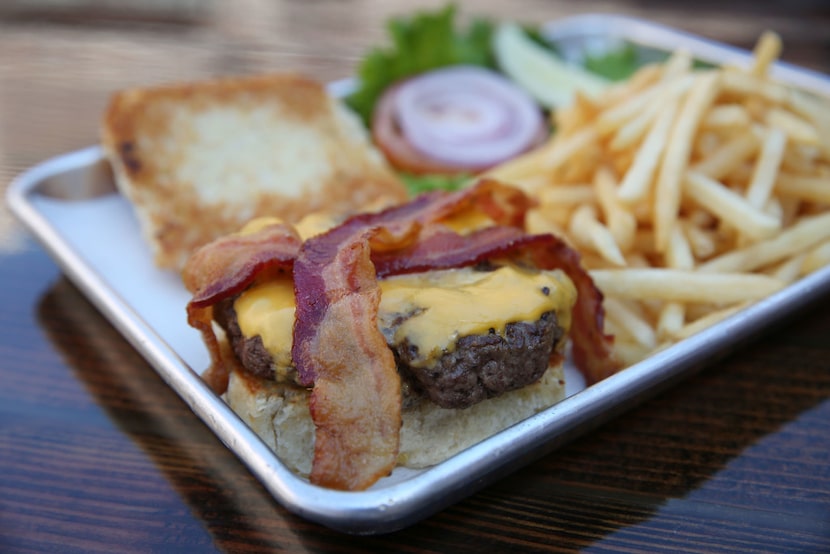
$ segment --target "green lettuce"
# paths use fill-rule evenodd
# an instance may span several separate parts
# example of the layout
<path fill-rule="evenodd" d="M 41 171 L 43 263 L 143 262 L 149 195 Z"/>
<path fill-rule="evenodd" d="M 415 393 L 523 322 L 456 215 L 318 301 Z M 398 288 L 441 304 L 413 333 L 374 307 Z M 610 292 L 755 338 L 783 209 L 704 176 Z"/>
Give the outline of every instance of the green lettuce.
<path fill-rule="evenodd" d="M 399 176 L 403 182 L 411 196 L 416 196 L 420 194 L 436 190 L 446 190 L 451 191 L 458 190 L 471 180 L 471 176 L 466 174 L 456 175 L 441 175 L 437 174 L 417 175 L 401 172 Z"/>
<path fill-rule="evenodd" d="M 360 115 L 366 125 L 370 124 L 374 106 L 386 88 L 400 79 L 444 66 L 463 64 L 495 68 L 495 61 L 491 50 L 492 23 L 484 19 L 473 20 L 467 29 L 457 29 L 455 23 L 455 5 L 449 5 L 437 11 L 420 11 L 409 17 L 392 18 L 386 26 L 391 40 L 391 47 L 372 49 L 357 67 L 358 89 L 345 98 L 346 103 Z"/>
<path fill-rule="evenodd" d="M 629 78 L 642 64 L 633 45 L 624 45 L 600 55 L 587 56 L 584 61 L 584 67 L 594 73 L 613 81 L 619 81 Z"/>

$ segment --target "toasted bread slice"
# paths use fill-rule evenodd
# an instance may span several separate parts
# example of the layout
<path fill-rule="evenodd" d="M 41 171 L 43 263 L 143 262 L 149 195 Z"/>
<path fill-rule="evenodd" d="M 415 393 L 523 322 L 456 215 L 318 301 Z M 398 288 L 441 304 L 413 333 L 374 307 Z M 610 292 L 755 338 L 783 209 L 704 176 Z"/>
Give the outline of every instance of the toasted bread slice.
<path fill-rule="evenodd" d="M 312 211 L 350 213 L 385 198 L 392 203 L 406 199 L 406 190 L 377 150 L 372 146 L 360 121 L 319 83 L 297 75 L 270 75 L 220 79 L 212 81 L 123 91 L 114 95 L 103 120 L 102 143 L 113 167 L 118 188 L 132 202 L 158 267 L 180 269 L 192 251 L 214 238 L 236 231 L 253 217 L 271 215 L 293 223 Z"/>

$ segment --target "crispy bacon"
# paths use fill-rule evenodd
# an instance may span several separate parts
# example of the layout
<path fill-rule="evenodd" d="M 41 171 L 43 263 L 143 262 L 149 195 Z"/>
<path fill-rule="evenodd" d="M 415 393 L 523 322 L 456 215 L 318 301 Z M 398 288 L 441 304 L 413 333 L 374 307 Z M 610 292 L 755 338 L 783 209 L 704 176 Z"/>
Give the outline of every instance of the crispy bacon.
<path fill-rule="evenodd" d="M 613 354 L 614 336 L 604 334 L 604 322 L 603 295 L 581 263 L 579 254 L 558 237 L 547 234 L 530 236 L 521 249 L 532 261 L 534 266 L 540 269 L 560 269 L 568 275 L 577 290 L 577 300 L 572 313 L 572 324 L 570 333 L 574 362 L 576 366 L 584 375 L 589 386 L 617 372 L 620 368 L 620 363 Z"/>
<path fill-rule="evenodd" d="M 378 277 L 383 278 L 389 276 L 443 269 L 467 267 L 487 260 L 495 256 L 508 252 L 516 246 L 517 242 L 528 236 L 520 228 L 504 226 L 495 226 L 486 228 L 464 235 L 442 228 L 426 236 L 405 250 L 373 253 L 372 258 Z"/>
<path fill-rule="evenodd" d="M 222 357 L 211 328 L 212 305 L 245 289 L 266 271 L 293 270 L 296 305 L 292 357 L 302 383 L 313 386 L 310 409 L 316 432 L 311 481 L 326 487 L 351 490 L 364 489 L 395 468 L 398 449 L 401 404 L 400 383 L 393 356 L 376 324 L 380 295 L 377 277 L 428 270 L 467 266 L 495 258 L 520 257 L 543 269 L 563 269 L 573 281 L 579 294 L 571 331 L 575 361 L 593 383 L 618 369 L 611 353 L 612 338 L 603 334 L 602 296 L 580 263 L 578 254 L 553 235 L 526 235 L 521 228 L 531 201 L 519 190 L 484 179 L 471 188 L 455 193 L 431 193 L 381 212 L 354 216 L 340 225 L 303 243 L 288 226 L 269 227 L 253 235 L 227 237 L 198 252 L 185 269 L 185 282 L 195 296 L 188 306 L 188 322 L 202 332 L 217 365 Z M 462 237 L 440 222 L 467 209 L 486 213 L 496 224 Z"/>
<path fill-rule="evenodd" d="M 380 291 L 370 258 L 371 236 L 376 229 L 371 227 L 344 237 L 335 232 L 330 241 L 309 239 L 295 263 L 294 276 L 297 307 L 292 355 L 300 377 L 313 386 L 310 401 L 310 413 L 316 429 L 311 482 L 330 488 L 349 490 L 365 489 L 396 466 L 401 422 L 401 385 L 394 358 L 378 328 L 377 319 Z"/>
<path fill-rule="evenodd" d="M 272 224 L 255 233 L 244 235 L 228 235 L 204 246 L 195 252 L 188 261 L 182 273 L 183 282 L 193 296 L 187 307 L 188 323 L 201 333 L 210 354 L 212 362 L 205 379 L 213 389 L 222 394 L 227 387 L 229 369 L 224 362 L 220 345 L 214 333 L 212 324 L 214 304 L 241 292 L 259 275 L 266 271 L 287 271 L 291 269 L 302 242 L 293 227 L 283 224 Z"/>

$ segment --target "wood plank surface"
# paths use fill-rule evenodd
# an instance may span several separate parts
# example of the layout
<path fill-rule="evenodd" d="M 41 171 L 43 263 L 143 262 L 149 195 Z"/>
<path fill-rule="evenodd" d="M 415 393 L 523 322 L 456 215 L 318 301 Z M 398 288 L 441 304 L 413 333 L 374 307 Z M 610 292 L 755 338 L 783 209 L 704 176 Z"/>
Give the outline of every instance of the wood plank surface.
<path fill-rule="evenodd" d="M 2 205 L 0 219 L 0 552 L 269 552 L 286 551 L 471 552 L 826 552 L 830 551 L 830 299 L 825 298 L 794 319 L 777 322 L 763 336 L 664 393 L 475 494 L 405 530 L 375 537 L 347 536 L 297 517 L 282 508 L 70 281 Z M 443 2 L 348 0 L 246 0 L 238 2 L 157 0 L 131 9 L 126 1 L 17 1 L 0 3 L 0 191 L 19 172 L 41 160 L 97 142 L 99 118 L 110 94 L 120 88 L 216 75 L 298 70 L 325 81 L 349 76 L 367 48 L 384 42 L 383 22 L 392 15 Z M 824 2 L 714 2 L 487 0 L 458 3 L 462 14 L 539 21 L 585 12 L 623 13 L 649 19 L 748 49 L 763 29 L 775 29 L 784 37 L 784 60 L 830 74 L 830 6 Z"/>

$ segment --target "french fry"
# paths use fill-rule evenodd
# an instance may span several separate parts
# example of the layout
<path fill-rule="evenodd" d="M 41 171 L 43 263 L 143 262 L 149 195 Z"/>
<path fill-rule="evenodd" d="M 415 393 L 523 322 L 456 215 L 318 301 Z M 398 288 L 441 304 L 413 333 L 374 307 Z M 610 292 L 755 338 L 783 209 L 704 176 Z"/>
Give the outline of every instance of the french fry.
<path fill-rule="evenodd" d="M 609 144 L 611 151 L 622 151 L 632 147 L 642 139 L 662 109 L 662 103 L 656 102 L 647 106 L 637 115 L 617 129 Z"/>
<path fill-rule="evenodd" d="M 770 81 L 762 77 L 739 71 L 726 68 L 721 73 L 721 85 L 725 94 L 733 96 L 748 98 L 758 98 L 762 99 L 766 102 L 774 104 L 783 104 L 788 100 L 789 94 L 787 87 L 782 84 Z"/>
<path fill-rule="evenodd" d="M 779 35 L 770 31 L 765 31 L 759 39 L 753 52 L 753 63 L 749 70 L 752 75 L 761 77 L 766 74 L 774 61 L 780 56 L 782 45 Z"/>
<path fill-rule="evenodd" d="M 655 348 L 657 342 L 655 334 L 651 325 L 643 316 L 632 309 L 623 302 L 617 299 L 609 297 L 605 299 L 604 305 L 606 312 L 606 317 L 614 323 L 620 334 L 649 349 Z"/>
<path fill-rule="evenodd" d="M 598 139 L 592 127 L 587 127 L 569 136 L 558 135 L 548 143 L 536 149 L 517 157 L 486 172 L 483 176 L 520 185 L 524 184 L 524 190 L 532 194 L 536 191 L 532 186 L 528 186 L 528 179 L 532 179 L 541 173 L 549 175 L 553 174 L 565 164 L 568 160 L 577 156 L 584 150 L 590 147 Z"/>
<path fill-rule="evenodd" d="M 822 177 L 794 175 L 786 173 L 781 173 L 778 178 L 775 184 L 775 191 L 783 196 L 790 197 L 794 197 L 819 203 L 830 204 L 830 177 Z"/>
<path fill-rule="evenodd" d="M 752 206 L 746 199 L 719 183 L 695 171 L 688 171 L 685 177 L 685 192 L 696 202 L 706 208 L 725 222 L 742 233 L 754 239 L 760 239 L 772 236 L 781 228 L 781 222 L 763 211 Z"/>
<path fill-rule="evenodd" d="M 635 72 L 630 79 L 613 84 L 602 93 L 600 101 L 606 106 L 611 107 L 625 101 L 653 85 L 663 77 L 665 65 L 654 63 L 642 67 Z"/>
<path fill-rule="evenodd" d="M 679 104 L 679 100 L 675 99 L 669 102 L 656 120 L 635 157 L 632 164 L 621 183 L 618 196 L 623 203 L 632 204 L 642 201 L 649 194 L 654 175 L 664 151 Z"/>
<path fill-rule="evenodd" d="M 640 252 L 630 252 L 625 255 L 626 263 L 626 267 L 639 268 L 646 268 L 651 267 L 651 264 L 644 254 Z"/>
<path fill-rule="evenodd" d="M 648 357 L 654 350 L 646 347 L 634 341 L 628 340 L 615 340 L 614 351 L 615 356 L 623 365 L 623 367 L 628 367 L 637 363 Z M 609 332 L 614 333 L 610 329 Z"/>
<path fill-rule="evenodd" d="M 805 260 L 808 254 L 804 252 L 788 259 L 771 268 L 765 273 L 786 283 L 791 283 L 801 276 Z"/>
<path fill-rule="evenodd" d="M 530 194 L 534 194 L 544 182 L 549 181 L 549 176 L 539 169 L 543 160 L 549 156 L 549 150 L 555 147 L 555 143 L 551 143 L 517 157 L 486 172 L 483 176 L 510 183 L 518 186 Z"/>
<path fill-rule="evenodd" d="M 563 229 L 567 229 L 573 214 L 573 205 L 542 204 L 538 209 L 551 224 Z"/>
<path fill-rule="evenodd" d="M 826 241 L 812 248 L 804 257 L 800 271 L 802 275 L 809 274 L 830 264 L 830 241 Z"/>
<path fill-rule="evenodd" d="M 611 232 L 601 223 L 597 219 L 595 210 L 591 206 L 583 205 L 574 211 L 568 231 L 576 242 L 595 251 L 608 261 L 617 266 L 624 266 L 626 262 Z"/>
<path fill-rule="evenodd" d="M 689 270 L 693 269 L 695 265 L 695 261 L 693 253 L 686 236 L 679 225 L 673 230 L 667 250 L 665 254 L 665 260 L 666 266 L 671 268 Z"/>
<path fill-rule="evenodd" d="M 787 105 L 795 113 L 799 115 L 805 120 L 813 122 L 820 137 L 820 142 L 819 147 L 825 160 L 830 161 L 830 109 L 825 103 L 823 104 L 814 97 L 797 90 L 791 90 L 788 99 Z"/>
<path fill-rule="evenodd" d="M 539 170 L 550 172 L 554 172 L 570 161 L 581 152 L 593 145 L 597 139 L 596 131 L 592 127 L 588 127 L 569 136 L 562 138 L 557 148 L 551 148 L 543 158 L 539 162 Z"/>
<path fill-rule="evenodd" d="M 538 197 L 542 204 L 557 206 L 572 206 L 591 203 L 595 203 L 597 199 L 595 187 L 591 184 L 564 184 L 550 186 L 539 192 Z"/>
<path fill-rule="evenodd" d="M 689 51 L 684 49 L 678 49 L 673 52 L 667 61 L 663 64 L 663 71 L 660 80 L 664 82 L 671 81 L 689 72 L 692 68 L 693 64 L 693 60 Z"/>
<path fill-rule="evenodd" d="M 719 180 L 726 176 L 756 152 L 759 145 L 759 139 L 751 132 L 745 132 L 734 137 L 710 157 L 700 161 L 693 165 L 692 169 L 713 179 Z"/>
<path fill-rule="evenodd" d="M 590 273 L 597 286 L 607 295 L 621 298 L 636 299 L 656 299 L 673 302 L 690 302 L 720 304 L 727 304 L 763 298 L 777 291 L 785 284 L 774 278 L 760 274 L 744 273 L 708 273 L 660 268 L 648 269 L 612 269 L 594 270 Z"/>
<path fill-rule="evenodd" d="M 798 219 L 801 211 L 802 202 L 799 197 L 781 195 L 778 197 L 782 208 L 782 224 L 787 228 L 792 226 Z"/>
<path fill-rule="evenodd" d="M 766 114 L 766 123 L 770 126 L 782 130 L 787 136 L 791 140 L 798 143 L 815 146 L 820 145 L 820 138 L 817 129 L 809 122 L 788 111 L 778 108 L 772 108 Z"/>
<path fill-rule="evenodd" d="M 617 185 L 613 173 L 606 168 L 599 168 L 595 174 L 594 185 L 598 201 L 608 228 L 616 243 L 623 252 L 630 249 L 633 242 L 637 226 L 636 217 L 620 201 L 617 195 Z"/>
<path fill-rule="evenodd" d="M 691 155 L 692 159 L 704 159 L 710 157 L 722 148 L 725 138 L 724 134 L 716 130 L 702 128 L 701 131 L 695 138 Z"/>
<path fill-rule="evenodd" d="M 677 217 L 681 196 L 681 180 L 688 164 L 693 137 L 703 113 L 714 100 L 719 84 L 719 75 L 715 71 L 698 75 L 686 97 L 671 131 L 655 185 L 655 196 L 653 221 L 657 251 L 664 251 Z"/>
<path fill-rule="evenodd" d="M 690 224 L 703 228 L 712 228 L 715 224 L 717 220 L 713 214 L 701 208 L 697 208 L 689 211 L 684 220 Z"/>
<path fill-rule="evenodd" d="M 678 302 L 667 302 L 663 307 L 659 315 L 656 327 L 657 336 L 663 339 L 674 339 L 681 331 L 685 323 L 686 315 L 685 304 Z"/>
<path fill-rule="evenodd" d="M 686 91 L 694 84 L 694 77 L 690 74 L 669 82 L 663 82 L 656 84 L 606 111 L 599 114 L 595 123 L 597 131 L 601 134 L 608 134 L 630 120 L 660 98 L 665 94 L 676 95 Z"/>
<path fill-rule="evenodd" d="M 820 172 L 827 166 L 822 159 L 821 146 L 790 143 L 785 151 L 782 161 L 782 170 L 798 173 L 803 173 L 810 174 Z"/>
<path fill-rule="evenodd" d="M 609 261 L 593 251 L 583 249 L 581 258 L 582 264 L 587 270 L 598 269 L 610 269 L 620 267 L 617 265 Z"/>
<path fill-rule="evenodd" d="M 719 250 L 718 242 L 715 231 L 698 226 L 686 221 L 681 221 L 681 227 L 693 253 L 696 259 L 701 260 L 707 259 L 715 255 Z"/>
<path fill-rule="evenodd" d="M 556 170 L 556 175 L 564 182 L 591 182 L 595 169 L 602 161 L 602 148 L 597 142 L 586 144 L 579 154 L 565 161 Z"/>
<path fill-rule="evenodd" d="M 730 103 L 713 107 L 707 114 L 701 123 L 702 128 L 707 129 L 724 129 L 747 128 L 751 123 L 751 118 L 744 106 L 736 103 Z"/>
<path fill-rule="evenodd" d="M 677 340 L 687 338 L 732 316 L 748 306 L 749 302 L 743 302 L 736 305 L 711 312 L 703 317 L 697 319 L 683 327 L 676 335 Z"/>
<path fill-rule="evenodd" d="M 695 262 L 691 248 L 680 226 L 676 226 L 673 230 L 665 256 L 665 263 L 667 267 L 675 269 L 690 270 L 694 268 Z M 685 304 L 678 302 L 667 302 L 661 309 L 657 323 L 657 335 L 662 339 L 673 338 L 685 323 Z"/>
<path fill-rule="evenodd" d="M 548 233 L 563 237 L 565 236 L 564 228 L 554 220 L 546 216 L 546 214 L 543 210 L 533 209 L 526 214 L 525 223 L 525 227 L 528 232 L 534 234 L 543 234 Z"/>
<path fill-rule="evenodd" d="M 821 242 L 830 239 L 830 213 L 805 218 L 772 238 L 752 244 L 746 247 L 729 252 L 697 266 L 700 272 L 749 272 L 782 260 L 792 255 L 797 254 L 810 248 Z"/>
<path fill-rule="evenodd" d="M 654 247 L 654 235 L 652 230 L 648 228 L 639 227 L 636 231 L 633 243 L 631 247 L 631 252 L 639 254 L 644 257 L 653 256 L 657 253 Z"/>
<path fill-rule="evenodd" d="M 568 110 L 557 110 L 552 113 L 552 121 L 558 132 L 565 136 L 570 135 L 584 128 L 589 122 L 595 118 L 598 111 L 598 107 L 594 100 L 588 96 L 577 91 Z"/>
<path fill-rule="evenodd" d="M 747 187 L 746 198 L 750 205 L 760 209 L 766 204 L 770 197 L 783 156 L 787 138 L 783 132 L 776 128 L 772 128 L 767 133 L 762 145 L 751 181 Z"/>
<path fill-rule="evenodd" d="M 771 216 L 778 221 L 781 222 L 783 221 L 784 212 L 784 208 L 781 200 L 777 197 L 770 197 L 767 201 L 765 206 L 763 207 L 763 211 L 767 214 Z"/>

